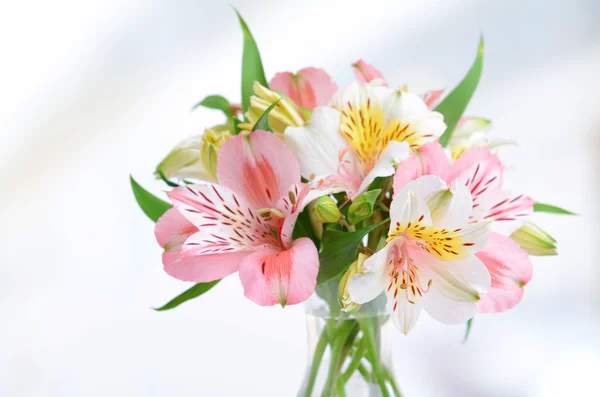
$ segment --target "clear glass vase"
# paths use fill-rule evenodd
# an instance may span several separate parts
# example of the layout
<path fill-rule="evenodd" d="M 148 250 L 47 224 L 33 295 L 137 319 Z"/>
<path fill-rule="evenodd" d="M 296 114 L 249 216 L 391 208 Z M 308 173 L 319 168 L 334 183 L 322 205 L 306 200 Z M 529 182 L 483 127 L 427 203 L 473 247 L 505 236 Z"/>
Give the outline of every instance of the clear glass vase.
<path fill-rule="evenodd" d="M 391 367 L 391 334 L 393 326 L 389 318 L 389 313 L 386 309 L 386 298 L 384 294 L 375 300 L 364 305 L 354 312 L 349 314 L 342 311 L 337 299 L 338 281 L 331 281 L 318 287 L 315 293 L 305 304 L 307 321 L 309 359 L 305 376 L 297 396 L 302 397 L 316 396 L 327 397 L 378 397 L 401 396 Z"/>

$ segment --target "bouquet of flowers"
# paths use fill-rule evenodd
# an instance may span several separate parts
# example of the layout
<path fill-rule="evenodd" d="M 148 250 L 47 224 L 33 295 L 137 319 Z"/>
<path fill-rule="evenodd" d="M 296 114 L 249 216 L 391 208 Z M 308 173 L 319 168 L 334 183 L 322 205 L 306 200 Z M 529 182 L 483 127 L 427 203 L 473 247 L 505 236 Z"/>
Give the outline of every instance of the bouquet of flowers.
<path fill-rule="evenodd" d="M 449 94 L 437 89 L 418 95 L 407 88 L 391 89 L 379 71 L 361 60 L 352 65 L 356 80 L 341 89 L 324 70 L 311 67 L 292 73 L 276 73 L 267 83 L 257 46 L 244 20 L 238 15 L 244 37 L 240 105 L 231 104 L 222 96 L 210 95 L 197 105 L 222 111 L 224 122 L 178 144 L 156 168 L 156 176 L 169 186 L 168 203 L 154 196 L 131 179 L 134 194 L 143 211 L 156 223 L 155 236 L 163 251 L 164 270 L 173 277 L 196 284 L 158 310 L 170 309 L 211 289 L 223 278 L 238 273 L 246 298 L 260 305 L 294 305 L 308 300 L 307 309 L 317 322 L 313 328 L 312 357 L 300 395 L 344 396 L 364 389 L 381 396 L 400 395 L 384 346 L 384 329 L 388 323 L 408 335 L 423 310 L 435 319 L 448 324 L 468 323 L 475 314 L 506 311 L 518 304 L 533 273 L 529 255 L 556 255 L 556 241 L 527 218 L 535 211 L 569 214 L 567 210 L 535 201 L 527 195 L 509 191 L 504 187 L 503 166 L 494 149 L 511 141 L 490 139 L 488 119 L 462 116 L 482 73 L 483 41 L 478 44 L 476 58 L 464 79 Z"/>

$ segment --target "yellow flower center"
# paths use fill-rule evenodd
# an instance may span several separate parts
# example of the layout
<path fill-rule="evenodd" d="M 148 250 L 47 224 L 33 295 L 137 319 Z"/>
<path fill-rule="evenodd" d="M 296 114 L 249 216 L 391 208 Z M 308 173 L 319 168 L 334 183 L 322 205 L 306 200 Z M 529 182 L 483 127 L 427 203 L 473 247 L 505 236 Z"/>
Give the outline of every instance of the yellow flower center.
<path fill-rule="evenodd" d="M 353 148 L 363 167 L 365 173 L 371 170 L 390 141 L 405 141 L 414 149 L 424 143 L 424 136 L 416 132 L 409 123 L 398 120 L 391 120 L 386 122 L 386 117 L 381 105 L 368 98 L 359 106 L 348 101 L 341 110 L 341 133 Z"/>
<path fill-rule="evenodd" d="M 460 236 L 461 229 L 449 230 L 435 226 L 424 226 L 421 222 L 425 216 L 421 216 L 416 222 L 409 222 L 406 224 L 396 223 L 395 229 L 389 233 L 388 242 L 399 236 L 403 236 L 412 240 L 416 240 L 418 246 L 425 250 L 437 258 L 444 261 L 452 261 L 462 259 L 466 257 L 468 253 L 467 247 L 474 245 L 470 242 L 464 242 Z"/>

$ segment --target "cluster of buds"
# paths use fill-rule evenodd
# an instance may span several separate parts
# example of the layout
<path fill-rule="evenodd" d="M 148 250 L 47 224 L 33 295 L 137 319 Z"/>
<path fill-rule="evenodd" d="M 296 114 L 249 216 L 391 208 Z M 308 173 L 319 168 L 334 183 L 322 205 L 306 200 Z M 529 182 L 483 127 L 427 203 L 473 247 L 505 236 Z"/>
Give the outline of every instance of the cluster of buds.
<path fill-rule="evenodd" d="M 239 129 L 250 131 L 256 122 L 265 111 L 273 104 L 277 102 L 276 106 L 271 110 L 268 116 L 269 123 L 273 132 L 281 136 L 287 127 L 297 127 L 305 124 L 305 120 L 299 107 L 289 98 L 265 87 L 255 81 L 254 88 L 255 96 L 250 97 L 250 106 L 248 110 L 245 114 L 246 118 L 246 122 L 238 125 Z"/>
<path fill-rule="evenodd" d="M 186 139 L 179 143 L 161 162 L 157 167 L 157 177 L 162 176 L 167 179 L 174 178 L 181 180 L 186 179 L 192 179 L 210 181 L 216 181 L 216 176 L 217 160 L 220 149 L 223 145 L 231 136 L 230 127 L 226 125 L 220 125 L 206 129 L 203 135 L 194 136 Z"/>

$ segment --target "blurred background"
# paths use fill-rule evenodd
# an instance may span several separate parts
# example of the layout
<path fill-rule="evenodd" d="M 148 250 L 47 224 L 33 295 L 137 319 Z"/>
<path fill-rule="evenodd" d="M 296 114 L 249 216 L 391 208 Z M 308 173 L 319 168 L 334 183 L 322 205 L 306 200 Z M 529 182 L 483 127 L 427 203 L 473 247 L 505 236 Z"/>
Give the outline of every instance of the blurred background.
<path fill-rule="evenodd" d="M 219 94 L 238 102 L 242 40 L 233 10 L 228 4 L 211 1 L 104 0 L 70 1 L 3 1 L 0 17 L 0 120 L 0 396 L 294 396 L 307 363 L 303 307 L 261 308 L 244 299 L 239 281 L 234 275 L 205 296 L 166 313 L 151 311 L 190 286 L 164 274 L 151 223 L 138 208 L 129 187 L 129 173 L 158 195 L 164 187 L 151 177 L 155 166 L 178 141 L 221 121 L 220 113 L 202 109 L 192 112 L 190 108 L 207 94 Z M 597 250 L 600 130 L 600 4 L 597 0 L 445 1 L 236 1 L 232 2 L 245 17 L 259 45 L 267 74 L 310 66 L 324 67 L 342 86 L 352 79 L 350 64 L 361 57 L 381 70 L 393 87 L 407 83 L 414 91 L 453 87 L 463 77 L 472 62 L 480 32 L 486 37 L 484 76 L 467 113 L 493 119 L 495 137 L 516 138 L 520 147 L 501 150 L 507 166 L 506 186 L 579 213 L 580 217 L 536 215 L 534 220 L 559 241 L 560 257 L 534 257 L 535 274 L 520 305 L 507 313 L 475 317 L 469 342 L 462 346 L 463 326 L 449 327 L 423 317 L 410 336 L 394 335 L 395 370 L 406 397 L 496 397 L 599 396 L 597 377 L 600 366 L 600 273 Z"/>

